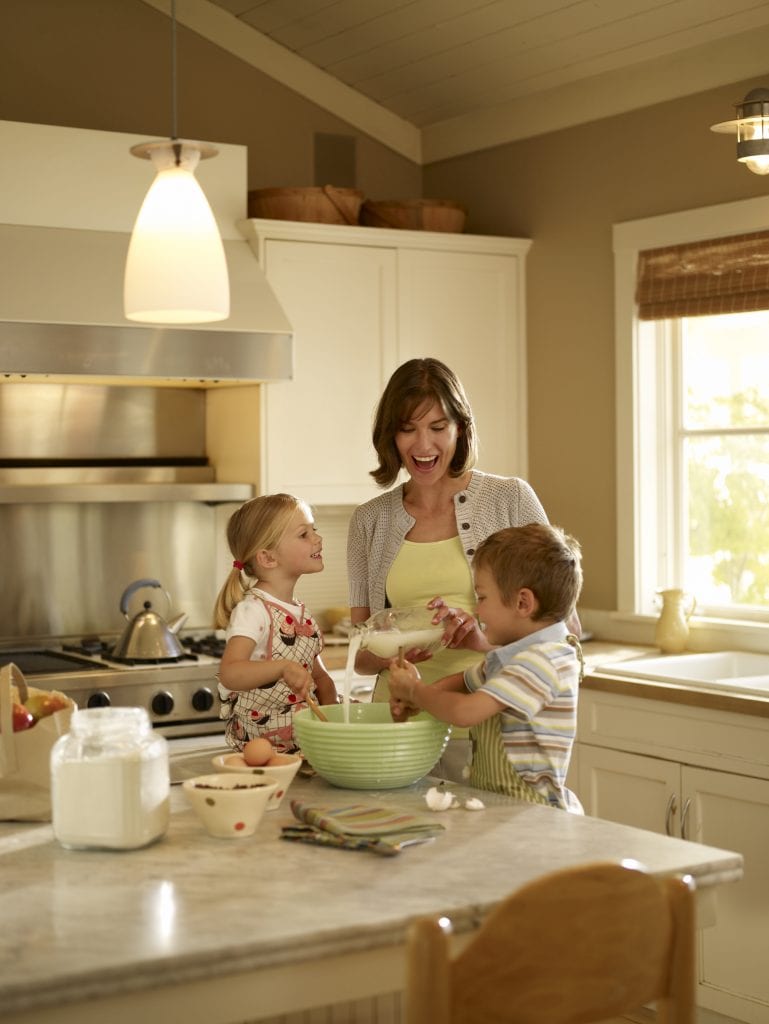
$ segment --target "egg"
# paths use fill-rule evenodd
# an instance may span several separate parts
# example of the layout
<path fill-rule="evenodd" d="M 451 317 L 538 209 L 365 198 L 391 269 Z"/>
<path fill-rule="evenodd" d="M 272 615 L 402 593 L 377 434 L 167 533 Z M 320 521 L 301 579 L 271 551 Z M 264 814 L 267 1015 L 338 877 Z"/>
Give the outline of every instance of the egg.
<path fill-rule="evenodd" d="M 273 757 L 274 751 L 269 741 L 264 738 L 255 738 L 248 741 L 243 748 L 243 757 L 247 765 L 252 766 L 263 766 Z"/>

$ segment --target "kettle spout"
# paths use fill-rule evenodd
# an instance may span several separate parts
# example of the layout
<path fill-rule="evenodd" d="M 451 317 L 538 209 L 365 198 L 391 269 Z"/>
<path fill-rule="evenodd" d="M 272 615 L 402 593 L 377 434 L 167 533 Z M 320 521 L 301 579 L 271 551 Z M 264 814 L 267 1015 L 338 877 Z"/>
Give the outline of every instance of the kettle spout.
<path fill-rule="evenodd" d="M 168 630 L 173 634 L 177 634 L 188 617 L 188 613 L 182 613 L 171 621 L 167 623 Z"/>

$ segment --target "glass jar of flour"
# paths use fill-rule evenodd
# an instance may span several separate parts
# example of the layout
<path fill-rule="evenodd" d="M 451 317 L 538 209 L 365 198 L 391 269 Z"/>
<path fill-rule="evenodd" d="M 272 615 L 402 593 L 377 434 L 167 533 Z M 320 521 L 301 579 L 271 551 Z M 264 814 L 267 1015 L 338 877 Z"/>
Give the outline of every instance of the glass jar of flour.
<path fill-rule="evenodd" d="M 153 732 L 148 714 L 144 709 L 129 707 L 108 707 L 78 710 L 73 713 L 69 733 L 57 739 L 51 753 L 52 824 L 55 837 L 66 848 L 131 849 L 145 846 L 164 835 L 168 827 L 170 783 L 167 740 Z"/>

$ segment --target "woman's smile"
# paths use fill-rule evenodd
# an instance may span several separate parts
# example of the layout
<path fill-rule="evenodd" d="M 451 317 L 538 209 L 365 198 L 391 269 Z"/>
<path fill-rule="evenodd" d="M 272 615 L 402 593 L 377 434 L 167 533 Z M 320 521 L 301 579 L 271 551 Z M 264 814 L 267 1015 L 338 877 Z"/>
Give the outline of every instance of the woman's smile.
<path fill-rule="evenodd" d="M 427 476 L 439 469 L 441 477 L 448 471 L 455 453 L 458 434 L 457 424 L 447 416 L 441 405 L 437 401 L 417 409 L 395 435 L 395 441 L 402 464 L 412 476 Z"/>
<path fill-rule="evenodd" d="M 412 456 L 413 463 L 417 471 L 422 472 L 429 472 L 438 464 L 438 455 L 426 457 Z"/>

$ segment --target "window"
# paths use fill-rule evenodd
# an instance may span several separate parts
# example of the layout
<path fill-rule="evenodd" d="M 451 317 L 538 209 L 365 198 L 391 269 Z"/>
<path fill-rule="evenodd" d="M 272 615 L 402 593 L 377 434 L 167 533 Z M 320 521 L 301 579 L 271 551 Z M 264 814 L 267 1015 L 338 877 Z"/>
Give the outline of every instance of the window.
<path fill-rule="evenodd" d="M 636 300 L 636 275 L 641 251 L 758 231 L 769 227 L 769 201 L 760 199 L 618 225 L 614 229 L 617 309 L 618 519 L 619 611 L 626 616 L 657 616 L 656 590 L 665 587 L 681 586 L 697 598 L 696 616 L 732 633 L 749 629 L 769 631 L 769 310 L 701 315 L 667 315 L 667 319 L 640 320 Z"/>
<path fill-rule="evenodd" d="M 769 622 L 769 311 L 642 322 L 639 328 L 639 365 L 642 376 L 657 383 L 642 410 L 638 445 L 642 460 L 654 468 L 656 542 L 644 544 L 649 561 L 656 566 L 657 585 L 680 586 L 696 597 L 699 613 L 721 618 L 758 618 Z"/>

